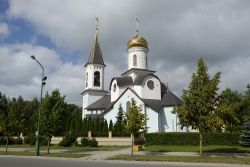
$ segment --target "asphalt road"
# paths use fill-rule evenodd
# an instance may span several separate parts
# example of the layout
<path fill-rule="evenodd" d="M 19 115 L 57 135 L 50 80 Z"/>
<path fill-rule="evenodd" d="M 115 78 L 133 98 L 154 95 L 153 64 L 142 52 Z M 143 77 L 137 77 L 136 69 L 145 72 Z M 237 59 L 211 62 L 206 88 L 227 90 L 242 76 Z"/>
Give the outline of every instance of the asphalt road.
<path fill-rule="evenodd" d="M 153 167 L 185 167 L 192 167 L 196 166 L 196 167 L 200 166 L 207 167 L 216 167 L 214 166 L 223 167 L 229 167 L 233 166 L 231 165 L 213 164 L 197 164 L 191 163 L 193 164 L 183 163 L 172 163 L 168 162 L 166 163 L 146 162 L 134 162 L 114 161 L 89 161 L 65 159 L 46 159 L 36 158 L 8 157 L 0 157 L 0 167 L 119 167 Z M 233 165 L 234 166 L 241 166 L 239 165 Z"/>

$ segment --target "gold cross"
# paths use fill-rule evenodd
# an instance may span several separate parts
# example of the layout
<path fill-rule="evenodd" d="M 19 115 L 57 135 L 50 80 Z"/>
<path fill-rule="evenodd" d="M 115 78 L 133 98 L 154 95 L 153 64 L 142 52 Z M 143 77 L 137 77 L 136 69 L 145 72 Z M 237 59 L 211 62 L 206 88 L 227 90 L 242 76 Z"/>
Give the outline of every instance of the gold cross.
<path fill-rule="evenodd" d="M 138 35 L 139 31 L 139 18 L 136 18 L 136 32 Z"/>

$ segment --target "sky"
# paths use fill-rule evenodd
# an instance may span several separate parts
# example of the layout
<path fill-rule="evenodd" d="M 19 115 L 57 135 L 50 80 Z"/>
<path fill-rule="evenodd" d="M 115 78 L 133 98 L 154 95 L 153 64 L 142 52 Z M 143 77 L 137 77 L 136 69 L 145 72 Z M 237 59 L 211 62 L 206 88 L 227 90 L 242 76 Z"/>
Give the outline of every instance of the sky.
<path fill-rule="evenodd" d="M 20 95 L 24 98 L 29 100 L 40 96 L 41 69 L 36 62 L 29 57 L 34 54 L 37 59 L 45 68 L 45 74 L 48 78 L 43 92 L 50 92 L 57 88 L 66 96 L 66 101 L 81 106 L 82 102 L 81 93 L 84 89 L 84 66 L 87 62 L 94 38 L 96 25 L 95 18 L 99 16 L 99 40 L 104 60 L 107 66 L 105 70 L 105 88 L 108 89 L 109 83 L 112 78 L 118 76 L 127 70 L 127 41 L 135 34 L 136 26 L 136 18 L 140 18 L 140 35 L 147 39 L 149 45 L 148 62 L 149 70 L 155 70 L 161 81 L 168 84 L 171 91 L 180 96 L 191 80 L 191 76 L 197 69 L 196 63 L 199 58 L 203 58 L 209 69 L 209 73 L 212 77 L 216 72 L 221 72 L 220 91 L 229 88 L 242 92 L 246 91 L 246 86 L 250 81 L 250 0 L 156 0 L 125 0 L 76 0 L 72 1 L 66 0 L 0 0 L 0 92 L 10 97 L 16 97 Z"/>

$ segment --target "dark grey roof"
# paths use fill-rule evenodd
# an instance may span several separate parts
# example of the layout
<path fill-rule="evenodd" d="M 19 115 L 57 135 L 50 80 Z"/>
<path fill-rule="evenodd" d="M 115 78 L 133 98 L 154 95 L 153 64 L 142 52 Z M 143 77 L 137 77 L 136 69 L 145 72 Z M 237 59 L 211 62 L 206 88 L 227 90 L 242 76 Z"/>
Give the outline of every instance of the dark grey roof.
<path fill-rule="evenodd" d="M 108 106 L 109 108 L 109 106 L 111 102 L 111 96 L 109 95 L 105 95 L 105 96 L 101 98 L 93 103 L 86 107 L 87 110 L 94 110 L 103 109 L 105 110 Z"/>
<path fill-rule="evenodd" d="M 94 42 L 92 46 L 92 51 L 91 49 L 90 55 L 88 61 L 85 66 L 88 64 L 98 64 L 105 65 L 104 62 L 102 55 L 101 49 L 99 43 L 98 39 L 98 35 L 96 31 L 95 39 Z"/>
<path fill-rule="evenodd" d="M 123 76 L 127 75 L 133 72 L 138 73 L 138 72 L 148 74 L 152 74 L 156 72 L 157 71 L 154 71 L 146 69 L 132 68 L 128 70 L 121 74 Z"/>
<path fill-rule="evenodd" d="M 160 112 L 162 109 L 162 105 L 161 100 L 146 99 L 141 99 L 145 104 L 145 105 L 149 107 L 155 111 Z"/>
<path fill-rule="evenodd" d="M 182 100 L 175 95 L 169 90 L 167 90 L 163 95 L 161 102 L 162 102 L 162 106 L 165 107 L 170 106 L 174 106 L 179 105 L 183 103 Z"/>
<path fill-rule="evenodd" d="M 89 89 L 85 90 L 80 94 L 83 95 L 87 93 L 101 93 L 105 95 L 105 94 L 109 93 L 109 92 L 105 90 L 93 89 Z"/>
<path fill-rule="evenodd" d="M 96 119 L 98 117 L 102 119 L 104 117 L 100 114 L 85 114 L 86 117 L 91 117 L 92 119 Z"/>
<path fill-rule="evenodd" d="M 116 77 L 112 78 L 111 82 L 110 83 L 110 91 L 111 89 L 111 85 L 114 79 L 115 80 L 117 81 L 117 85 L 120 86 L 133 85 L 133 80 L 131 76 L 124 76 L 122 77 Z"/>
<path fill-rule="evenodd" d="M 135 78 L 134 83 L 134 85 L 142 85 L 143 80 L 147 77 L 149 76 L 153 76 L 156 77 L 160 82 L 160 80 L 156 75 L 152 74 L 147 74 L 145 75 L 139 75 Z"/>

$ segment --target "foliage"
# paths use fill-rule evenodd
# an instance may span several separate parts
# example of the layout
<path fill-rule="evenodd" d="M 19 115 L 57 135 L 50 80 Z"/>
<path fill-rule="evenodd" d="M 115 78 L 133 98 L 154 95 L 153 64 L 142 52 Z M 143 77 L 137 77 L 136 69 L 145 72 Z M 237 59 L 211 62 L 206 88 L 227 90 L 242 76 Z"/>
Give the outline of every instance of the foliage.
<path fill-rule="evenodd" d="M 108 129 L 109 131 L 113 131 L 113 123 L 111 119 L 109 123 L 109 128 Z"/>
<path fill-rule="evenodd" d="M 18 137 L 14 139 L 14 144 L 21 145 L 19 144 L 23 144 L 23 139 L 20 137 Z"/>
<path fill-rule="evenodd" d="M 217 109 L 219 112 L 220 116 L 223 121 L 225 126 L 225 130 L 231 132 L 236 131 L 239 129 L 240 123 L 239 115 L 236 114 L 238 114 L 240 110 L 241 100 L 241 95 L 236 91 L 232 91 L 232 90 L 228 88 L 222 92 L 220 96 L 220 102 Z"/>
<path fill-rule="evenodd" d="M 132 98 L 131 103 L 132 105 L 128 112 L 125 113 L 125 117 L 127 122 L 126 123 L 125 127 L 127 131 L 131 133 L 132 137 L 131 153 L 133 156 L 134 135 L 137 133 L 139 133 L 140 130 L 145 130 L 146 124 L 146 119 L 147 119 L 144 113 L 142 113 L 142 106 L 138 106 L 136 105 L 136 101 L 133 99 Z"/>
<path fill-rule="evenodd" d="M 97 147 L 98 145 L 98 141 L 94 138 L 93 138 L 88 141 L 88 145 L 91 147 Z"/>
<path fill-rule="evenodd" d="M 183 98 L 183 104 L 176 108 L 175 111 L 178 115 L 179 119 L 181 125 L 193 128 L 194 129 L 198 129 L 200 134 L 200 155 L 202 155 L 202 133 L 210 131 L 214 131 L 222 128 L 223 122 L 219 116 L 219 114 L 216 109 L 219 102 L 217 93 L 220 76 L 219 72 L 214 75 L 211 79 L 208 73 L 208 68 L 202 58 L 197 61 L 198 68 L 196 73 L 193 73 L 192 80 L 187 89 L 183 91 L 182 100 Z"/>
<path fill-rule="evenodd" d="M 146 145 L 171 145 L 197 145 L 199 142 L 199 133 L 182 133 L 175 132 L 171 133 L 149 133 L 145 134 L 145 137 Z M 204 133 L 203 135 L 203 139 L 204 145 L 237 145 L 238 143 L 239 138 L 240 134 L 238 133 Z"/>
<path fill-rule="evenodd" d="M 81 146 L 86 147 L 84 146 L 88 146 L 89 139 L 85 137 L 84 136 L 81 140 Z"/>
<path fill-rule="evenodd" d="M 65 109 L 65 105 L 66 105 L 64 101 L 65 100 L 65 96 L 61 96 L 59 91 L 60 90 L 56 89 L 52 92 L 51 96 L 47 93 L 44 98 L 42 103 L 41 118 L 41 134 L 45 136 L 48 140 L 48 144 L 47 153 L 49 153 L 51 138 L 55 135 L 59 128 L 61 128 L 63 125 L 62 119 L 63 115 L 63 110 Z"/>
<path fill-rule="evenodd" d="M 246 119 L 243 125 L 244 128 L 240 136 L 240 138 L 239 142 L 242 146 L 246 147 L 250 147 L 250 119 Z"/>
<path fill-rule="evenodd" d="M 117 119 L 114 125 L 113 131 L 112 135 L 115 136 L 129 136 L 130 134 L 126 131 L 125 127 L 126 123 L 126 120 L 124 118 L 124 111 L 120 103 L 118 110 L 116 118 Z"/>
<path fill-rule="evenodd" d="M 63 139 L 59 144 L 59 146 L 67 147 L 71 147 L 70 146 L 77 143 L 77 135 L 73 133 L 69 133 L 71 132 L 68 133 L 67 132 L 63 138 Z"/>

